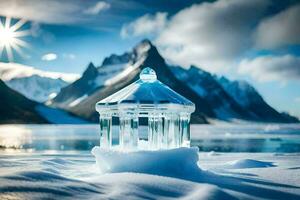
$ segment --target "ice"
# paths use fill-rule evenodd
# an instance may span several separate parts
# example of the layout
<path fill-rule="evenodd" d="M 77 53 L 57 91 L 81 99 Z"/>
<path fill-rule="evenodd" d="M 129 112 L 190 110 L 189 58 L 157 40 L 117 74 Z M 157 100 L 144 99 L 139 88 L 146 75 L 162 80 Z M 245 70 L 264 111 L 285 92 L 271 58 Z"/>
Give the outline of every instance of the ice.
<path fill-rule="evenodd" d="M 163 142 L 163 123 L 162 125 L 163 120 L 161 117 L 155 116 L 150 116 L 148 122 L 148 140 L 150 149 L 155 149 L 166 148 L 166 144 L 164 143 Z"/>
<path fill-rule="evenodd" d="M 139 140 L 138 133 L 138 119 L 136 115 L 131 115 L 133 116 L 124 116 L 120 117 L 120 136 L 119 143 L 122 149 L 126 150 L 133 150 L 137 148 L 138 146 L 138 138 Z"/>
<path fill-rule="evenodd" d="M 148 118 L 148 132 L 149 150 L 174 148 L 190 146 L 190 139 L 189 122 L 191 113 L 195 111 L 195 105 L 190 101 L 173 90 L 158 80 L 155 71 L 147 66 L 140 72 L 140 79 L 126 87 L 96 103 L 96 109 L 99 113 L 100 117 L 100 123 L 101 131 L 106 124 L 101 118 L 104 117 L 105 119 L 115 117 L 119 118 L 119 126 L 120 130 L 119 143 L 124 150 L 139 148 L 138 140 L 139 136 L 138 129 L 138 121 L 140 117 Z M 100 146 L 104 148 L 110 148 L 112 145 L 112 141 L 107 139 L 111 138 L 111 132 L 106 132 L 102 131 L 101 133 Z"/>
<path fill-rule="evenodd" d="M 111 125 L 112 121 L 110 117 L 108 116 L 102 116 L 100 119 L 100 144 L 105 148 L 109 148 L 111 146 L 112 142 Z"/>

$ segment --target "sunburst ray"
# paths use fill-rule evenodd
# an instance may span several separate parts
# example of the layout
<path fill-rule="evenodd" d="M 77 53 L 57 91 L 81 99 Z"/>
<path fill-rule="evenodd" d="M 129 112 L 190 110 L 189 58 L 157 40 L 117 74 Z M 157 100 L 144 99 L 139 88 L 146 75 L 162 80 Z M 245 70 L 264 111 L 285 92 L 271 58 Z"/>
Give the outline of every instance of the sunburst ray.
<path fill-rule="evenodd" d="M 6 17 L 5 21 L 3 24 L 3 20 L 0 19 L 0 59 L 4 56 L 3 52 L 5 51 L 7 56 L 8 61 L 13 61 L 14 57 L 13 53 L 15 52 L 24 58 L 24 54 L 21 48 L 23 47 L 27 47 L 29 46 L 27 42 L 23 41 L 21 38 L 25 36 L 30 35 L 30 31 L 28 30 L 20 30 L 25 23 L 26 25 L 26 21 L 22 19 L 13 24 L 12 25 L 12 20 L 10 17 Z"/>

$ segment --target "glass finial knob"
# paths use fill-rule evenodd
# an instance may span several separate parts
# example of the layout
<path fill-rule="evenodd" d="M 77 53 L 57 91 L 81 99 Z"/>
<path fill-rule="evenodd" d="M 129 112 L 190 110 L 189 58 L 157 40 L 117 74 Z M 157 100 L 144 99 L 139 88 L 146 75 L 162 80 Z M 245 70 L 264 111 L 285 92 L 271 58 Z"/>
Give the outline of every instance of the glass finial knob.
<path fill-rule="evenodd" d="M 141 72 L 140 75 L 140 79 L 144 81 L 153 81 L 157 80 L 156 72 L 151 68 L 147 67 L 148 68 L 144 68 Z"/>

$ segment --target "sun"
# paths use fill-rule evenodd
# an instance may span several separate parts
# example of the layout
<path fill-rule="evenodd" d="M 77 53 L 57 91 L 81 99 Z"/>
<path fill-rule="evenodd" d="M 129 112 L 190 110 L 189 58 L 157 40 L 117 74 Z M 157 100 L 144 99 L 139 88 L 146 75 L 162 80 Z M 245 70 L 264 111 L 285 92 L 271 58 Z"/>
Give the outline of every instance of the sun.
<path fill-rule="evenodd" d="M 26 22 L 26 21 L 22 19 L 16 22 L 15 24 L 11 25 L 11 18 L 9 17 L 8 16 L 3 24 L 1 18 L 0 19 L 0 58 L 1 58 L 4 51 L 6 51 L 7 58 L 9 61 L 13 61 L 14 57 L 13 56 L 14 51 L 18 53 L 19 55 L 24 56 L 24 52 L 23 54 L 21 47 L 28 47 L 28 44 L 20 38 L 30 34 L 30 30 L 20 30 L 20 29 Z"/>

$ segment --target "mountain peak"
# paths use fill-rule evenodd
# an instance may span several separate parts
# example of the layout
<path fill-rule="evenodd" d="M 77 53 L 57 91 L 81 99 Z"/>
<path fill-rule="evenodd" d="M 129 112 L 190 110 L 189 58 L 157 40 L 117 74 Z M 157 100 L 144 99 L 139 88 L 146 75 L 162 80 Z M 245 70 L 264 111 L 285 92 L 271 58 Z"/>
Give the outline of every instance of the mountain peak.
<path fill-rule="evenodd" d="M 87 69 L 92 68 L 96 68 L 94 64 L 92 63 L 94 62 L 90 62 L 88 65 Z"/>
<path fill-rule="evenodd" d="M 102 64 L 101 66 L 115 65 L 117 64 L 134 63 L 141 59 L 146 58 L 150 56 L 154 58 L 154 60 L 160 60 L 161 58 L 156 48 L 151 42 L 149 39 L 145 39 L 141 41 L 129 52 L 125 52 L 125 53 L 120 55 L 114 54 L 112 54 L 104 59 Z"/>
<path fill-rule="evenodd" d="M 154 47 L 150 40 L 146 39 L 143 40 L 134 47 L 133 51 L 137 58 L 138 56 L 138 58 L 146 54 L 152 50 L 156 49 L 155 45 Z"/>
<path fill-rule="evenodd" d="M 86 70 L 84 71 L 83 76 L 84 77 L 88 77 L 93 76 L 99 73 L 98 72 L 98 71 L 94 64 L 91 62 L 90 62 Z"/>
<path fill-rule="evenodd" d="M 139 44 L 142 44 L 147 45 L 145 44 L 152 46 L 153 46 L 150 40 L 146 38 L 147 39 L 143 39 Z"/>
<path fill-rule="evenodd" d="M 131 55 L 127 52 L 123 53 L 125 54 L 119 55 L 113 54 L 108 57 L 106 57 L 103 61 L 102 66 L 109 65 L 118 64 L 127 63 L 130 59 Z"/>
<path fill-rule="evenodd" d="M 111 65 L 128 63 L 131 59 L 137 60 L 148 53 L 151 49 L 155 49 L 155 47 L 154 47 L 149 39 L 145 39 L 140 42 L 133 48 L 132 52 L 125 52 L 124 54 L 120 55 L 112 54 L 108 57 L 105 58 L 102 63 L 102 66 Z"/>

